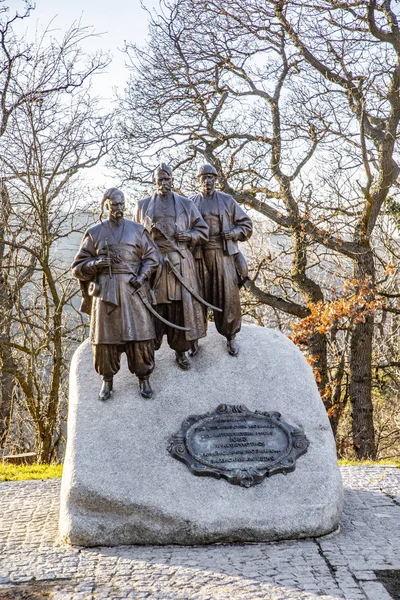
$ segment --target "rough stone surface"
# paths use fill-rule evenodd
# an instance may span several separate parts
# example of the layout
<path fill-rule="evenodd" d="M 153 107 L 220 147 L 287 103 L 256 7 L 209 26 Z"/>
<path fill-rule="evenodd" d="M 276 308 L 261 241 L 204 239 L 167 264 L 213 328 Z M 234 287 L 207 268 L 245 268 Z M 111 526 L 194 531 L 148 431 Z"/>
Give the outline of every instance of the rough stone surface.
<path fill-rule="evenodd" d="M 344 484 L 344 507 L 340 533 L 335 537 L 251 544 L 216 545 L 191 547 L 167 546 L 149 547 L 131 546 L 87 548 L 60 544 L 57 535 L 60 489 L 60 480 L 13 482 L 0 483 L 0 600 L 38 600 L 45 597 L 54 600 L 115 600 L 119 599 L 190 600 L 388 600 L 390 595 L 378 580 L 380 570 L 400 570 L 400 469 L 385 467 L 341 467 Z"/>
<path fill-rule="evenodd" d="M 174 355 L 166 343 L 157 354 L 156 370 L 151 380 L 155 393 L 153 400 L 144 400 L 139 393 L 136 379 L 124 367 L 115 379 L 115 391 L 112 399 L 105 404 L 98 401 L 99 378 L 93 371 L 90 345 L 84 343 L 75 354 L 71 368 L 70 397 L 67 452 L 62 485 L 60 523 L 60 532 L 63 540 L 83 546 L 134 544 L 200 544 L 216 542 L 261 541 L 320 536 L 335 530 L 339 523 L 342 506 L 342 485 L 329 423 L 310 368 L 300 351 L 280 332 L 247 325 L 240 334 L 241 355 L 232 358 L 226 351 L 225 341 L 212 326 L 189 372 L 182 372 L 174 361 Z M 286 422 L 303 428 L 310 443 L 307 453 L 297 460 L 296 471 L 287 475 L 277 474 L 248 490 L 214 478 L 193 476 L 185 465 L 170 456 L 167 450 L 168 439 L 179 430 L 182 421 L 192 414 L 202 414 L 215 409 L 221 403 L 244 404 L 251 410 L 279 411 Z"/>

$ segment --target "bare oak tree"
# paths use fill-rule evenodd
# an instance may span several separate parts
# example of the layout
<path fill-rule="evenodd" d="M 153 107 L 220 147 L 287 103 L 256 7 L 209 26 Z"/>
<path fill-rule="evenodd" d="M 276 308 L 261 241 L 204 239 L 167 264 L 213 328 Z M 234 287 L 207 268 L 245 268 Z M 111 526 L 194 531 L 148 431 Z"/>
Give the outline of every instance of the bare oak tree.
<path fill-rule="evenodd" d="M 121 141 L 114 163 L 127 180 L 149 183 L 151 167 L 160 156 L 168 157 L 182 173 L 180 184 L 191 188 L 194 182 L 184 174 L 205 159 L 218 167 L 222 188 L 271 221 L 285 237 L 290 273 L 290 286 L 284 289 L 260 285 L 268 260 L 256 267 L 251 289 L 258 301 L 301 320 L 332 313 L 330 325 L 308 329 L 307 343 L 317 376 L 318 384 L 335 429 L 340 402 L 348 397 L 352 405 L 354 451 L 359 458 L 376 456 L 372 395 L 372 364 L 375 316 L 381 309 L 377 276 L 386 269 L 378 259 L 376 227 L 389 193 L 398 178 L 397 151 L 399 120 L 400 47 L 398 21 L 389 1 L 312 2 L 211 0 L 166 0 L 159 14 L 150 18 L 150 42 L 142 49 L 128 44 L 126 51 L 132 73 L 127 93 L 121 101 Z M 352 316 L 345 324 L 335 312 L 345 305 Z M 327 264 L 338 266 L 327 279 Z M 350 380 L 345 381 L 345 363 Z"/>
<path fill-rule="evenodd" d="M 48 31 L 33 45 L 16 39 L 12 32 L 13 18 L 8 19 L 5 11 L 0 28 L 0 84 L 1 88 L 0 127 L 0 167 L 2 186 L 0 221 L 0 255 L 2 276 L 0 282 L 0 313 L 2 385 L 0 439 L 7 433 L 12 407 L 12 399 L 17 397 L 28 415 L 34 432 L 34 447 L 40 460 L 49 462 L 54 456 L 59 420 L 59 407 L 64 391 L 61 384 L 66 381 L 66 360 L 68 356 L 68 339 L 73 337 L 74 324 L 66 310 L 77 290 L 71 283 L 69 268 L 57 253 L 57 248 L 78 225 L 74 215 L 85 207 L 84 185 L 79 186 L 77 177 L 80 172 L 97 164 L 108 151 L 112 118 L 103 115 L 90 95 L 91 76 L 101 72 L 109 60 L 101 54 L 91 57 L 82 53 L 80 44 L 90 33 L 89 29 L 73 26 L 60 41 L 54 40 Z"/>

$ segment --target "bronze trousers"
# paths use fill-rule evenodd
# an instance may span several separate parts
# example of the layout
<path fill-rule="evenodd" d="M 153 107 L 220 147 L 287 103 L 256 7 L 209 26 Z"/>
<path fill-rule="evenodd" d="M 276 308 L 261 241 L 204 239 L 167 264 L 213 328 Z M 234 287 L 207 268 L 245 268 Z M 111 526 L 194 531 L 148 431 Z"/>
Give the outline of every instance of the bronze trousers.
<path fill-rule="evenodd" d="M 214 311 L 214 319 L 216 328 L 219 333 L 229 339 L 240 331 L 241 327 L 241 315 L 240 294 L 234 256 L 226 256 L 221 248 L 214 248 L 208 249 L 206 245 L 203 251 L 203 259 L 197 262 L 197 266 L 201 280 L 203 284 L 203 291 L 205 299 L 212 304 L 222 309 L 222 312 Z"/>
<path fill-rule="evenodd" d="M 113 377 L 120 369 L 120 361 L 121 355 L 124 351 L 127 357 L 128 367 L 131 373 L 135 374 L 140 379 L 147 379 L 154 370 L 154 340 L 147 340 L 145 341 L 130 341 L 123 344 L 102 344 L 92 345 L 94 367 L 97 373 L 101 375 L 104 380 L 110 381 Z"/>
<path fill-rule="evenodd" d="M 163 335 L 166 334 L 169 346 L 175 351 L 182 352 L 188 351 L 192 346 L 192 341 L 186 340 L 185 331 L 181 331 L 171 327 L 163 323 L 157 319 L 155 319 L 156 337 L 156 350 L 161 346 Z M 184 326 L 184 321 L 183 306 L 181 301 L 173 301 L 170 303 L 158 304 L 156 307 L 157 312 L 163 317 L 172 322 L 180 326 Z"/>

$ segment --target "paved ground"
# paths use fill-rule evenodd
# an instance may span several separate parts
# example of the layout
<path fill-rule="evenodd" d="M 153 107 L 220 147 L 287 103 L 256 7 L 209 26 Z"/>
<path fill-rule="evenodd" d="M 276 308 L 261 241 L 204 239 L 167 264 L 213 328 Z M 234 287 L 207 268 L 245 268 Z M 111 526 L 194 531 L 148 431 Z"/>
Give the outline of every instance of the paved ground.
<path fill-rule="evenodd" d="M 66 600 L 136 599 L 173 600 L 322 600 L 346 599 L 351 600 L 387 600 L 400 597 L 400 590 L 389 595 L 375 574 L 387 570 L 400 570 L 400 468 L 343 467 L 342 472 L 345 488 L 345 506 L 340 535 L 326 539 L 258 544 L 197 547 L 127 547 L 86 549 L 61 545 L 57 541 L 59 480 L 0 483 L 0 600 L 39 600 L 43 599 Z"/>

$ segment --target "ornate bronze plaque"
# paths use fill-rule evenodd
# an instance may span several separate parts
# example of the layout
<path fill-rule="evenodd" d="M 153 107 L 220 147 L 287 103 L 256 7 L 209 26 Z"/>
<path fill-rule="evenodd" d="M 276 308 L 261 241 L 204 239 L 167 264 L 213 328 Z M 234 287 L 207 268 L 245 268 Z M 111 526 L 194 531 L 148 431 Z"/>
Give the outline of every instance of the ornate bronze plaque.
<path fill-rule="evenodd" d="M 248 488 L 262 482 L 264 478 L 279 473 L 287 473 L 295 470 L 296 459 L 307 451 L 309 443 L 302 430 L 290 425 L 281 419 L 281 414 L 277 412 L 250 411 L 246 406 L 221 404 L 212 412 L 201 415 L 192 415 L 182 423 L 181 430 L 171 438 L 168 449 L 172 456 L 185 463 L 193 474 L 213 476 L 217 478 L 224 477 L 228 482 Z"/>

